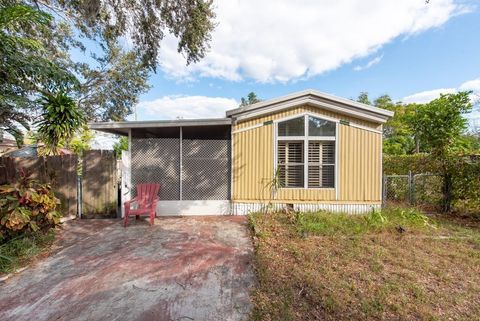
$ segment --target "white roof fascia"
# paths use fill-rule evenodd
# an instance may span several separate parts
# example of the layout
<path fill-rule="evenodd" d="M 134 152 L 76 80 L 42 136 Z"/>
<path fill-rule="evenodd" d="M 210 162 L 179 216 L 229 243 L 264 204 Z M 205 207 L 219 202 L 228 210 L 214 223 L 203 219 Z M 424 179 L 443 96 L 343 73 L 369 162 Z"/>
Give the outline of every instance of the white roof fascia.
<path fill-rule="evenodd" d="M 261 102 L 245 107 L 233 109 L 226 112 L 227 117 L 235 117 L 238 121 L 270 113 L 284 109 L 293 107 L 298 105 L 307 104 L 334 111 L 362 119 L 380 123 L 385 123 L 394 113 L 391 111 L 360 103 L 350 100 L 312 90 L 308 90 Z"/>

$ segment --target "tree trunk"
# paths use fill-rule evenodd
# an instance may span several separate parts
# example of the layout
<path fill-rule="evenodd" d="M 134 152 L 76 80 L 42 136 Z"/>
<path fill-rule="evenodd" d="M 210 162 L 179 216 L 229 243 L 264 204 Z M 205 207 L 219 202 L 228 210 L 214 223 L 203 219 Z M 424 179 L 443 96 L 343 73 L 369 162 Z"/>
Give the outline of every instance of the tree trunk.
<path fill-rule="evenodd" d="M 443 207 L 442 209 L 444 213 L 449 213 L 451 210 L 451 204 L 453 199 L 452 188 L 453 183 L 452 179 L 452 175 L 449 173 L 445 173 L 443 179 L 443 186 L 442 190 L 443 194 Z"/>

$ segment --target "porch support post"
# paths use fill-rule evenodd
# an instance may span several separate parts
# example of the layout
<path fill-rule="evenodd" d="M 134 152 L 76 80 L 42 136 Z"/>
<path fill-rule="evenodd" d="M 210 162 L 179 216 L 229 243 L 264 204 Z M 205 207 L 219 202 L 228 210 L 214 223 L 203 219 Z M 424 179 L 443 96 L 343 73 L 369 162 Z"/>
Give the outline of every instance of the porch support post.
<path fill-rule="evenodd" d="M 128 132 L 128 157 L 129 161 L 128 162 L 129 169 L 128 186 L 128 200 L 130 200 L 132 196 L 131 190 L 132 186 L 132 180 L 131 182 L 132 172 L 132 129 L 130 128 Z"/>
<path fill-rule="evenodd" d="M 179 138 L 180 136 L 179 143 L 179 151 L 180 155 L 179 156 L 179 168 L 180 166 L 179 175 L 179 194 L 180 192 L 179 198 L 180 202 L 182 200 L 183 180 L 183 174 L 182 176 L 183 168 L 183 127 L 179 127 Z"/>

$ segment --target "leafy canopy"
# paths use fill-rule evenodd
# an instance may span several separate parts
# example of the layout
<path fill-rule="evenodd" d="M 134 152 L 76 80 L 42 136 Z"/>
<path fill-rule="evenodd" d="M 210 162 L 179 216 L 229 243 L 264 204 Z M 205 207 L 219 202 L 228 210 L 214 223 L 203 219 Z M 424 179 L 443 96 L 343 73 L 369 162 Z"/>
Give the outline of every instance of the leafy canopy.
<path fill-rule="evenodd" d="M 203 58 L 208 50 L 212 32 L 215 26 L 214 20 L 213 0 L 142 1 L 136 0 L 105 0 L 101 1 L 93 0 L 74 1 L 64 0 L 34 0 L 26 2 L 52 12 L 68 21 L 83 37 L 96 42 L 104 49 L 110 49 L 123 39 L 128 38 L 133 44 L 134 52 L 139 58 L 143 67 L 155 71 L 161 43 L 167 33 L 173 34 L 178 40 L 178 52 L 185 55 L 187 63 L 196 62 Z"/>
<path fill-rule="evenodd" d="M 480 142 L 480 135 L 467 132 L 467 120 L 464 116 L 473 109 L 469 98 L 470 92 L 461 92 L 456 94 L 441 95 L 441 97 L 426 104 L 422 104 L 395 102 L 387 95 L 383 95 L 375 99 L 370 104 L 383 109 L 394 111 L 394 115 L 383 127 L 383 150 L 386 155 L 404 155 L 422 152 L 429 152 L 442 146 L 458 151 L 467 152 L 474 152 L 479 150 Z M 367 92 L 362 92 L 356 100 L 365 103 L 370 102 Z"/>
<path fill-rule="evenodd" d="M 459 151 L 462 136 L 466 131 L 468 123 L 464 115 L 472 110 L 472 105 L 469 98 L 470 92 L 465 91 L 454 94 L 443 94 L 438 98 L 424 105 L 419 105 L 414 116 L 410 118 L 412 128 L 417 134 L 420 140 L 424 142 L 428 150 L 439 154 L 445 154 L 452 151 Z"/>
<path fill-rule="evenodd" d="M 0 108 L 0 127 L 16 136 L 19 145 L 23 140 L 21 126 L 28 130 L 31 122 L 37 120 L 41 111 L 40 98 L 43 92 L 58 94 L 52 90 L 62 90 L 75 100 L 88 120 L 123 120 L 130 114 L 140 95 L 150 88 L 147 83 L 150 70 L 155 72 L 161 42 L 167 33 L 173 34 L 178 40 L 178 51 L 185 56 L 187 64 L 202 59 L 209 48 L 210 35 L 215 26 L 212 1 L 196 0 L 163 1 L 113 0 L 97 1 L 17 0 L 0 0 Z M 74 52 L 76 59 L 71 58 Z"/>
<path fill-rule="evenodd" d="M 76 78 L 71 73 L 49 59 L 50 54 L 38 36 L 48 30 L 53 18 L 48 14 L 37 10 L 25 4 L 9 4 L 5 1 L 0 1 L 0 55 L 3 59 L 0 59 L 0 128 L 12 134 L 17 139 L 17 144 L 22 145 L 23 135 L 19 125 L 29 130 L 29 123 L 39 106 L 35 95 L 40 91 L 47 91 L 53 87 L 61 88 L 72 87 L 77 84 Z"/>

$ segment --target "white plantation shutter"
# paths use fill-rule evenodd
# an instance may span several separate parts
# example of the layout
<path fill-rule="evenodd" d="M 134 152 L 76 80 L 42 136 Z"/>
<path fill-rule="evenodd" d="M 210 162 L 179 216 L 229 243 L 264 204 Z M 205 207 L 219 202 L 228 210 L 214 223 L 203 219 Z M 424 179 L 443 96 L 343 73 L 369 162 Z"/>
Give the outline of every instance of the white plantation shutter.
<path fill-rule="evenodd" d="M 280 182 L 282 187 L 304 187 L 304 164 L 303 141 L 278 141 L 278 164 L 280 171 Z"/>
<path fill-rule="evenodd" d="M 335 179 L 335 141 L 309 141 L 308 154 L 308 187 L 313 188 L 333 188 Z"/>

